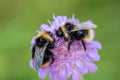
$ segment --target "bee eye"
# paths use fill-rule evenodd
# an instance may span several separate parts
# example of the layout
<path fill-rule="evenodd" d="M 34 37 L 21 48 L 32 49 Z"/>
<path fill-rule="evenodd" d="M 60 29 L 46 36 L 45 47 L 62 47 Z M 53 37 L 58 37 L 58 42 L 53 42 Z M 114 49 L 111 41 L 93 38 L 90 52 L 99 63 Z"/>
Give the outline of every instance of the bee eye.
<path fill-rule="evenodd" d="M 60 27 L 56 32 L 56 35 L 60 37 L 65 35 L 63 33 Z"/>
<path fill-rule="evenodd" d="M 37 45 L 41 47 L 42 46 L 46 43 L 47 43 L 47 40 L 43 38 L 38 38 L 37 41 Z"/>
<path fill-rule="evenodd" d="M 66 23 L 65 25 L 66 29 L 70 31 L 71 30 L 73 29 L 73 25 L 69 23 Z"/>

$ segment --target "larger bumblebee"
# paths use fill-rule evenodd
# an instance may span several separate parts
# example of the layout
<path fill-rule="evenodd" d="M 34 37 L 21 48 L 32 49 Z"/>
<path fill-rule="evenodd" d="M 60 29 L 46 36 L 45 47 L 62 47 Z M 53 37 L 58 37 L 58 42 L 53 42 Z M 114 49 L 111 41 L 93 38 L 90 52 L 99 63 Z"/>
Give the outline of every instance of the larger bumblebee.
<path fill-rule="evenodd" d="M 86 50 L 86 46 L 85 43 L 87 42 L 91 42 L 93 39 L 93 34 L 92 29 L 97 27 L 96 26 L 96 25 L 91 24 L 91 26 L 86 26 L 89 24 L 85 23 L 75 24 L 68 22 L 60 26 L 58 30 L 56 30 L 56 35 L 59 37 L 64 37 L 65 41 L 68 41 L 69 39 L 68 48 L 68 52 L 70 49 L 70 47 L 74 40 L 80 40 L 82 43 L 84 50 Z"/>
<path fill-rule="evenodd" d="M 53 48 L 54 48 L 54 40 L 51 33 L 49 32 L 41 32 L 43 33 L 39 33 L 36 37 L 35 43 L 32 48 L 32 55 L 33 63 L 33 67 L 37 72 L 40 67 L 45 67 L 50 65 L 51 63 L 51 59 L 53 64 L 54 58 L 54 57 L 51 51 L 49 50 Z"/>

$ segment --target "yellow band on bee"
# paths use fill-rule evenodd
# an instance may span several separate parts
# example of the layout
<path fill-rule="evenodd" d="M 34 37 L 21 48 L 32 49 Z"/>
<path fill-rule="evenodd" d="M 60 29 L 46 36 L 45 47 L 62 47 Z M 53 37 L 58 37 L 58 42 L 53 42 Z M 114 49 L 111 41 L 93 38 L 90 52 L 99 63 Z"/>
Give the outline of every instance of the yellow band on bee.
<path fill-rule="evenodd" d="M 50 41 L 53 41 L 52 37 L 46 32 L 41 32 L 43 33 L 39 33 L 37 36 L 37 38 L 43 37 L 44 38 Z"/>

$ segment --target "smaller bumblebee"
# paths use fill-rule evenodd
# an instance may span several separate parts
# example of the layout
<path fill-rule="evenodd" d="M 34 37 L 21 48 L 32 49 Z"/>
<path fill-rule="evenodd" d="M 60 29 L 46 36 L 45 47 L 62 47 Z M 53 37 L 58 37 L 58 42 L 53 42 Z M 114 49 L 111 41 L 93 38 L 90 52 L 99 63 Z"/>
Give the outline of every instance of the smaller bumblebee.
<path fill-rule="evenodd" d="M 41 32 L 43 33 L 39 33 L 36 37 L 35 43 L 32 48 L 32 52 L 33 66 L 34 70 L 39 71 L 37 70 L 41 67 L 45 67 L 50 65 L 51 63 L 51 59 L 53 64 L 54 60 L 54 56 L 50 50 L 50 49 L 54 48 L 54 40 L 51 33 L 49 32 Z"/>
<path fill-rule="evenodd" d="M 91 42 L 93 39 L 93 34 L 92 29 L 97 27 L 95 26 L 97 25 L 91 24 L 89 26 L 89 24 L 85 22 L 86 23 L 81 23 L 76 25 L 72 23 L 66 22 L 68 23 L 66 23 L 61 26 L 60 26 L 58 30 L 56 30 L 56 35 L 59 37 L 64 37 L 65 41 L 68 41 L 69 39 L 68 48 L 68 52 L 70 49 L 70 47 L 74 40 L 79 40 L 83 43 L 82 44 L 85 51 L 86 49 L 85 43 L 87 42 Z"/>
<path fill-rule="evenodd" d="M 66 23 L 62 25 L 61 25 L 57 31 L 56 29 L 56 35 L 59 37 L 64 37 L 65 41 L 68 41 L 69 37 L 70 39 L 70 34 L 69 34 L 72 29 L 74 29 L 75 25 L 74 25 L 71 23 Z"/>

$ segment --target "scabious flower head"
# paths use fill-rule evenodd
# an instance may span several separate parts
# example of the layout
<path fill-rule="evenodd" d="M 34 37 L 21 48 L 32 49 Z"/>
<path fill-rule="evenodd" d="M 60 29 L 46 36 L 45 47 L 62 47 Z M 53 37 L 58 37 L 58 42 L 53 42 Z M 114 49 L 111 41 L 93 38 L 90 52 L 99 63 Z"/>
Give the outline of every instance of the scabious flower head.
<path fill-rule="evenodd" d="M 73 23 L 76 24 L 80 24 L 83 22 L 79 22 L 79 20 L 73 17 L 71 18 L 69 18 L 65 16 L 56 16 L 58 17 L 53 16 L 54 21 L 52 22 L 51 23 L 49 28 L 49 26 L 45 24 L 41 25 L 40 30 L 40 31 L 45 32 L 45 31 L 49 31 L 53 33 L 55 38 L 55 47 L 50 51 L 53 53 L 54 57 L 54 62 L 50 65 L 46 67 L 40 68 L 38 72 L 39 73 L 39 77 L 43 79 L 45 78 L 48 73 L 49 75 L 49 77 L 53 80 L 66 80 L 70 78 L 72 78 L 74 80 L 81 80 L 81 76 L 89 72 L 95 72 L 97 70 L 97 66 L 93 63 L 96 61 L 99 61 L 100 59 L 100 55 L 99 57 L 98 50 L 96 49 L 101 49 L 101 44 L 98 42 L 94 40 L 90 42 L 85 44 L 86 46 L 86 52 L 83 48 L 82 42 L 79 40 L 74 40 L 74 41 L 71 46 L 69 52 L 68 49 L 68 41 L 65 41 L 64 38 L 58 37 L 55 35 L 55 31 L 63 24 L 67 22 Z M 93 21 L 87 20 L 89 21 L 84 22 L 85 26 L 90 26 L 95 25 L 91 22 Z M 31 68 L 33 68 L 33 60 L 31 60 L 30 63 Z M 35 41 L 35 37 L 34 36 L 31 42 L 33 45 Z M 93 29 L 93 37 L 95 37 L 95 33 Z"/>

